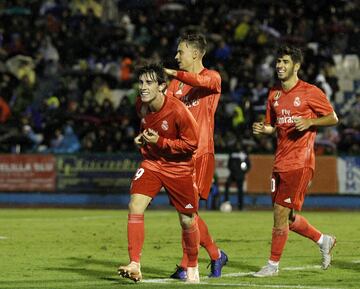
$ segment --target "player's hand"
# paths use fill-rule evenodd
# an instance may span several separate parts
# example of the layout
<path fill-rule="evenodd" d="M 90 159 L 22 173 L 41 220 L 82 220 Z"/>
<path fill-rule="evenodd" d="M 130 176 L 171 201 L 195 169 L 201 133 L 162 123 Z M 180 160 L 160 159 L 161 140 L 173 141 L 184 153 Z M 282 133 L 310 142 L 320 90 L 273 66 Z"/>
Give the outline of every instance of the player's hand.
<path fill-rule="evenodd" d="M 143 137 L 145 141 L 146 142 L 150 144 L 156 144 L 159 138 L 159 137 L 158 133 L 154 130 L 150 128 L 149 128 L 143 131 Z"/>
<path fill-rule="evenodd" d="M 145 145 L 145 141 L 143 137 L 143 134 L 141 133 L 135 137 L 134 140 L 135 145 L 140 148 L 141 147 Z"/>
<path fill-rule="evenodd" d="M 164 68 L 164 71 L 167 75 L 175 77 L 177 75 L 177 71 L 172 69 Z"/>
<path fill-rule="evenodd" d="M 304 131 L 308 129 L 308 128 L 312 126 L 312 120 L 310 119 L 306 119 L 299 117 L 293 117 L 294 122 L 296 130 L 300 131 Z"/>
<path fill-rule="evenodd" d="M 252 126 L 254 136 L 255 135 L 264 134 L 265 132 L 265 124 L 262 122 L 254 122 Z"/>

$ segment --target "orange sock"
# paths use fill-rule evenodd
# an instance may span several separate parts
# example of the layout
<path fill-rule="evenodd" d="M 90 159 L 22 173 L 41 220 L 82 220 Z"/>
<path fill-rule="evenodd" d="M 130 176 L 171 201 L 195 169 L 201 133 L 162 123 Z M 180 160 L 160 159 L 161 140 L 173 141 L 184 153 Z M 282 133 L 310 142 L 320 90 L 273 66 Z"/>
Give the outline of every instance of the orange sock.
<path fill-rule="evenodd" d="M 220 253 L 219 249 L 211 237 L 209 233 L 208 228 L 205 222 L 197 215 L 197 219 L 200 236 L 200 245 L 206 249 L 211 259 L 211 260 L 215 260 L 219 258 L 220 258 Z M 187 268 L 188 260 L 188 258 L 185 247 L 184 239 L 182 238 L 183 257 L 179 266 L 185 269 Z"/>
<path fill-rule="evenodd" d="M 201 219 L 199 215 L 197 215 L 197 218 L 200 235 L 200 245 L 206 249 L 211 259 L 211 260 L 215 260 L 219 258 L 220 258 L 220 253 L 219 249 L 213 240 L 208 230 L 208 228 L 205 222 Z"/>
<path fill-rule="evenodd" d="M 127 225 L 128 233 L 128 249 L 130 261 L 133 261 L 139 263 L 140 261 L 142 248 L 143 246 L 145 233 L 144 230 L 144 215 L 142 214 L 128 214 L 128 227 Z"/>
<path fill-rule="evenodd" d="M 198 265 L 198 254 L 199 250 L 200 238 L 197 222 L 195 221 L 193 225 L 190 228 L 186 229 L 182 228 L 182 234 L 185 246 L 186 256 L 187 254 L 188 262 L 186 268 L 189 267 L 194 267 Z"/>
<path fill-rule="evenodd" d="M 306 218 L 305 218 L 300 215 L 296 215 L 294 221 L 289 227 L 290 230 L 295 232 L 316 242 L 320 239 L 322 233 L 319 231 L 308 222 Z"/>
<path fill-rule="evenodd" d="M 187 251 L 186 253 L 186 248 L 184 240 L 184 235 L 182 232 L 182 242 L 183 256 L 181 261 L 180 266 L 181 267 L 185 269 L 187 269 L 188 260 Z"/>
<path fill-rule="evenodd" d="M 278 229 L 274 228 L 273 227 L 272 236 L 271 253 L 270 260 L 275 262 L 279 262 L 284 248 L 288 237 L 289 227 L 287 226 L 288 227 Z"/>

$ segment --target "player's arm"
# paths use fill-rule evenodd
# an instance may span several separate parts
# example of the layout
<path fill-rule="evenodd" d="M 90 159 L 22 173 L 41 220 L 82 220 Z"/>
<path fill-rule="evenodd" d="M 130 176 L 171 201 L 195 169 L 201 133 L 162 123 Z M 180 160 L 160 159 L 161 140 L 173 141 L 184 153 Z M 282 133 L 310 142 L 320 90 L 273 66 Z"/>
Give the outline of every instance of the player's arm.
<path fill-rule="evenodd" d="M 155 131 L 151 129 L 148 129 L 143 132 L 143 137 L 144 141 L 152 145 L 156 146 L 165 153 L 175 155 L 188 155 L 193 153 L 197 149 L 198 141 L 198 127 L 196 122 L 190 112 L 185 109 L 183 113 L 179 115 L 178 122 L 180 129 L 180 134 L 177 139 L 173 139 L 165 138 L 161 136 Z"/>
<path fill-rule="evenodd" d="M 185 71 L 181 71 L 169 69 L 165 68 L 164 71 L 169 75 L 175 78 L 184 83 L 193 87 L 200 87 L 208 89 L 214 93 L 220 93 L 221 91 L 221 79 L 219 74 L 217 73 L 209 73 L 205 75 L 202 75 L 195 73 Z"/>
<path fill-rule="evenodd" d="M 262 122 L 254 122 L 252 126 L 254 136 L 255 135 L 263 134 L 266 135 L 270 135 L 276 132 L 276 128 L 268 124 L 266 124 Z"/>
<path fill-rule="evenodd" d="M 337 124 L 338 122 L 338 118 L 335 112 L 334 111 L 326 115 L 316 118 L 307 119 L 299 118 L 294 118 L 295 128 L 299 131 L 303 131 L 313 126 L 332 126 Z"/>
<path fill-rule="evenodd" d="M 310 89 L 308 102 L 310 107 L 318 117 L 316 118 L 305 119 L 303 118 L 294 118 L 295 128 L 299 131 L 303 131 L 313 126 L 330 126 L 338 124 L 338 118 L 325 94 L 318 88 L 313 85 Z"/>
<path fill-rule="evenodd" d="M 171 80 L 168 86 L 167 85 L 166 93 L 164 93 L 168 96 L 173 96 L 179 98 L 176 95 L 177 88 L 176 86 L 176 82 L 175 80 Z"/>
<path fill-rule="evenodd" d="M 269 135 L 274 134 L 276 131 L 275 123 L 276 117 L 276 115 L 271 105 L 271 101 L 270 96 L 271 92 L 270 91 L 268 100 L 266 106 L 266 113 L 264 122 L 254 122 L 252 126 L 254 136 L 255 135 L 260 135 L 258 134 Z"/>

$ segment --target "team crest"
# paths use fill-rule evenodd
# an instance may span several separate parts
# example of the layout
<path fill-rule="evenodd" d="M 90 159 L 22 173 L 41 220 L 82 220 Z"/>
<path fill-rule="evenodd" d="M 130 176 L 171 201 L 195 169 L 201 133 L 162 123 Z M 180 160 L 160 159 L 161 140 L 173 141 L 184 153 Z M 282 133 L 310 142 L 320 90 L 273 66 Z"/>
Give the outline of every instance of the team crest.
<path fill-rule="evenodd" d="M 169 126 L 167 121 L 165 120 L 164 120 L 161 125 L 161 128 L 166 131 L 167 129 L 168 131 Z"/>
<path fill-rule="evenodd" d="M 295 103 L 293 103 L 295 107 L 299 107 L 301 104 L 301 102 L 300 97 L 295 97 L 294 102 Z"/>
<path fill-rule="evenodd" d="M 145 118 L 143 118 L 142 117 L 141 122 L 143 125 L 146 124 Z"/>
<path fill-rule="evenodd" d="M 279 100 L 280 96 L 281 96 L 281 92 L 279 91 L 278 90 L 275 94 L 274 99 L 275 101 Z"/>
<path fill-rule="evenodd" d="M 275 107 L 279 105 L 277 100 L 276 102 L 275 100 L 274 104 L 274 108 Z"/>

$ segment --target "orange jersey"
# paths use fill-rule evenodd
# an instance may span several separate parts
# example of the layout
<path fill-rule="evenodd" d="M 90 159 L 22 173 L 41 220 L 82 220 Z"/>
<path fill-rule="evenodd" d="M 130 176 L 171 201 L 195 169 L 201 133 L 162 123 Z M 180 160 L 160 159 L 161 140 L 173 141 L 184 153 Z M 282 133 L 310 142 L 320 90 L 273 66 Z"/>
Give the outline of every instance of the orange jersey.
<path fill-rule="evenodd" d="M 284 172 L 301 168 L 309 167 L 315 169 L 315 160 L 314 145 L 316 134 L 316 128 L 312 127 L 305 131 L 300 132 L 295 129 L 293 117 L 299 117 L 309 119 L 327 115 L 333 112 L 333 108 L 323 92 L 315 86 L 301 80 L 289 91 L 283 91 L 280 85 L 272 88 L 269 93 L 266 114 L 266 124 L 276 127 L 277 135 L 277 148 L 275 158 L 273 171 L 278 172 Z"/>
<path fill-rule="evenodd" d="M 214 142 L 213 138 L 214 134 L 214 115 L 220 98 L 221 90 L 221 78 L 218 72 L 204 68 L 199 74 L 182 71 L 178 71 L 176 77 L 170 83 L 167 90 L 167 95 L 174 96 L 184 102 L 194 117 L 198 124 L 200 130 L 199 139 L 199 143 L 196 157 L 199 157 L 204 154 L 209 153 L 214 153 Z"/>
<path fill-rule="evenodd" d="M 136 105 L 138 113 L 142 115 L 141 124 L 141 131 L 150 128 L 158 132 L 159 138 L 157 144 L 147 144 L 141 148 L 141 152 L 144 158 L 142 165 L 146 168 L 153 171 L 160 171 L 163 173 L 187 175 L 192 174 L 194 170 L 194 163 L 193 156 L 197 148 L 198 142 L 198 126 L 195 120 L 189 111 L 181 101 L 173 97 L 165 96 L 165 100 L 163 106 L 158 112 L 151 112 L 146 109 L 146 105 L 142 104 L 139 98 Z"/>

